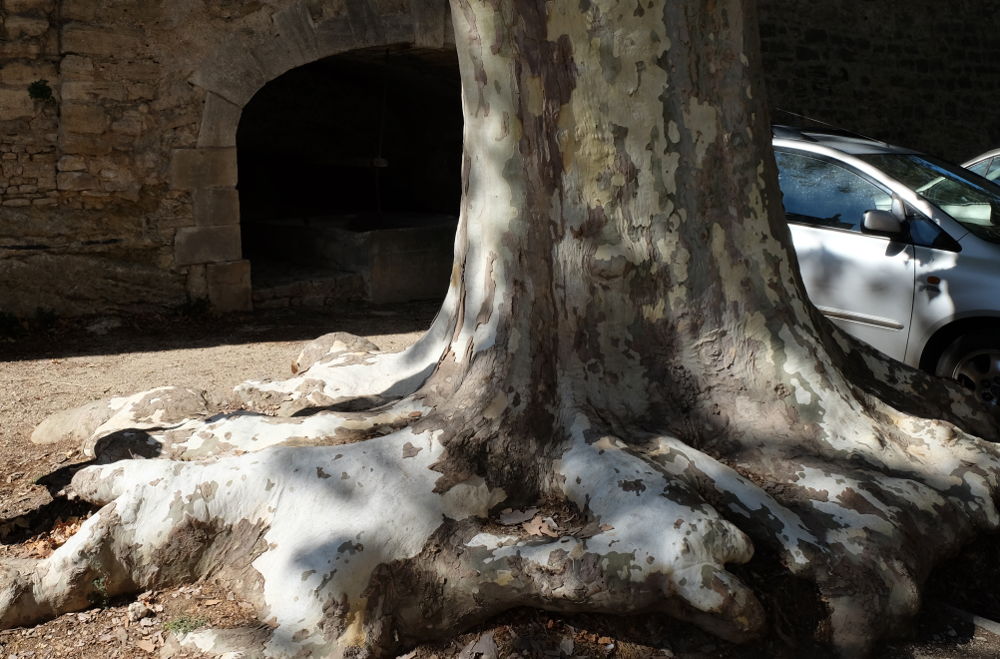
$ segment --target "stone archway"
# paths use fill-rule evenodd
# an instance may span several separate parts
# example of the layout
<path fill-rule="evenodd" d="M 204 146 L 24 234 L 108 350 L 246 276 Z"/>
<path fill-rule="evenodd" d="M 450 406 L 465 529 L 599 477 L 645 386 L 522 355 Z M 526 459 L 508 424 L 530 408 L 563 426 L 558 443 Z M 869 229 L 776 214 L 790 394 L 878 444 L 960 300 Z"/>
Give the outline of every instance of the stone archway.
<path fill-rule="evenodd" d="M 457 53 L 452 49 L 395 47 L 352 50 L 293 69 L 265 85 L 243 109 L 237 139 L 243 258 L 250 260 L 254 307 L 317 306 L 353 301 L 388 303 L 444 297 L 449 283 L 461 194 L 462 121 Z"/>
<path fill-rule="evenodd" d="M 192 225 L 177 229 L 174 246 L 174 266 L 188 268 L 188 294 L 193 298 L 207 298 L 213 308 L 220 311 L 247 310 L 253 307 L 250 262 L 242 257 L 236 137 L 243 108 L 263 86 L 294 68 L 341 53 L 374 47 L 409 46 L 440 49 L 454 46 L 447 3 L 443 0 L 414 0 L 394 4 L 384 11 L 379 3 L 368 0 L 346 0 L 336 3 L 317 3 L 300 0 L 273 15 L 271 29 L 230 35 L 188 80 L 204 97 L 202 118 L 195 148 L 173 150 L 170 181 L 173 190 L 190 192 L 193 202 Z"/>

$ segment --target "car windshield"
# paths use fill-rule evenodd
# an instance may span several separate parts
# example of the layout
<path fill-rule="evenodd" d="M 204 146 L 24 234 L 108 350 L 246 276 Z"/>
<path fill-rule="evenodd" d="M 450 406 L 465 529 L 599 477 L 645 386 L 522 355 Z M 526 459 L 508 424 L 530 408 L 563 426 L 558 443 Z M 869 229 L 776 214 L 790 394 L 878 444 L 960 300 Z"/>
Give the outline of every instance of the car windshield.
<path fill-rule="evenodd" d="M 877 167 L 893 178 L 908 186 L 922 197 L 950 215 L 978 237 L 993 242 L 1000 243 L 1000 187 L 966 170 L 923 154 L 887 153 L 858 155 L 858 157 Z"/>

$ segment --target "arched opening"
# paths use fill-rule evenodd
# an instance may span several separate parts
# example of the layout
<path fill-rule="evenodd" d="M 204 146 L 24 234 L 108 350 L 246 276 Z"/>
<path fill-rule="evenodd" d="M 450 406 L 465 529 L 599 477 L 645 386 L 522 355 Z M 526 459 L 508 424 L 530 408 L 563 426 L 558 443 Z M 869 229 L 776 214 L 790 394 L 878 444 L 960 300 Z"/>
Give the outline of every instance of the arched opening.
<path fill-rule="evenodd" d="M 332 303 L 347 300 L 366 300 L 379 303 L 443 297 L 448 285 L 460 195 L 462 132 L 459 73 L 455 51 L 396 47 L 358 50 L 329 57 L 294 69 L 263 86 L 244 108 L 237 133 L 239 188 L 243 257 L 251 261 L 255 307 Z"/>

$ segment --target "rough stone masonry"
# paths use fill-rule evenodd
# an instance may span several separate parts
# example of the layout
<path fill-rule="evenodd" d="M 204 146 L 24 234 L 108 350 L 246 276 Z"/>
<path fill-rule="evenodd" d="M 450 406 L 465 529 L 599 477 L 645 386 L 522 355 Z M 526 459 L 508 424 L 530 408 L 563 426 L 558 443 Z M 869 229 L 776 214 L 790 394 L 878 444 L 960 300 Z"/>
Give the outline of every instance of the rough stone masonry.
<path fill-rule="evenodd" d="M 1 0 L 0 5 L 0 312 L 25 317 L 42 310 L 66 314 L 160 311 L 202 299 L 219 311 L 251 308 L 251 264 L 242 249 L 236 135 L 243 108 L 261 88 L 288 71 L 331 56 L 370 48 L 454 49 L 446 3 L 435 0 L 214 0 Z M 994 102 L 1000 36 L 994 30 L 1000 2 L 950 2 L 946 16 L 928 0 L 899 5 L 885 0 L 864 3 L 761 0 L 762 36 L 772 105 L 958 159 L 996 145 L 1000 138 Z"/>

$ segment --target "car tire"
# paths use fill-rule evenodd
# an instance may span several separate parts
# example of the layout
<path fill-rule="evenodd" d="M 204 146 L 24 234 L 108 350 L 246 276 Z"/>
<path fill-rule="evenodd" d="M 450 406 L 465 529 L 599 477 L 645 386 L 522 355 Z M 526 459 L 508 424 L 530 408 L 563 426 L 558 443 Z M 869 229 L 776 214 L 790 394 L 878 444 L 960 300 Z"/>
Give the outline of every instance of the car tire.
<path fill-rule="evenodd" d="M 964 387 L 975 392 L 978 398 L 988 404 L 993 405 L 1000 404 L 1000 335 L 979 332 L 960 336 L 947 346 L 938 359 L 935 371 L 936 375 L 956 380 Z"/>

